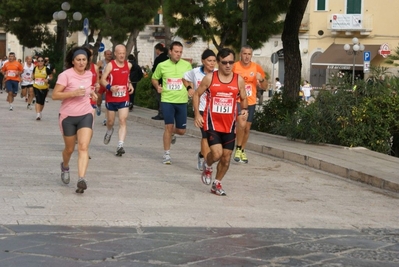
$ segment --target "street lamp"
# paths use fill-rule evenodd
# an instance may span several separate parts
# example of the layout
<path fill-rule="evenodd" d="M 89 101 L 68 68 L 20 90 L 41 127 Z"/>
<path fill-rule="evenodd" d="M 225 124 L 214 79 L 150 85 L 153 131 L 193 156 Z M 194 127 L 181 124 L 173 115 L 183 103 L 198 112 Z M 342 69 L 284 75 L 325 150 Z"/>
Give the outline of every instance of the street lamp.
<path fill-rule="evenodd" d="M 69 25 L 67 13 L 70 9 L 70 4 L 67 2 L 63 2 L 61 6 L 62 11 L 57 11 L 53 13 L 53 19 L 60 23 L 62 26 L 62 46 L 63 60 L 63 64 L 65 63 L 66 53 L 66 49 L 68 30 L 67 32 L 68 28 Z M 72 16 L 73 21 L 80 21 L 82 18 L 82 14 L 79 12 L 74 12 Z"/>
<path fill-rule="evenodd" d="M 354 37 L 352 40 L 352 48 L 350 44 L 346 44 L 344 45 L 344 49 L 348 55 L 353 55 L 353 60 L 352 79 L 352 85 L 354 85 L 355 81 L 355 70 L 356 56 L 359 52 L 363 52 L 365 50 L 365 46 L 362 44 L 360 44 L 358 38 Z"/>

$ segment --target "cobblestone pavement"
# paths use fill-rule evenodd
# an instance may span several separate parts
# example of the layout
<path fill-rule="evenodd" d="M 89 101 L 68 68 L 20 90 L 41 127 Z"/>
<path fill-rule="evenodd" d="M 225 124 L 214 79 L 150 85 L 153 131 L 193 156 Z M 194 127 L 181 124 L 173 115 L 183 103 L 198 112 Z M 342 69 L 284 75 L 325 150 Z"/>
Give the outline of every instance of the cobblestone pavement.
<path fill-rule="evenodd" d="M 71 185 L 63 185 L 60 179 L 59 166 L 63 144 L 57 122 L 58 102 L 50 100 L 44 109 L 42 121 L 35 121 L 35 112 L 27 110 L 24 102 L 17 97 L 12 112 L 5 101 L 0 101 L 0 148 L 0 266 L 226 266 L 398 266 L 399 262 L 399 198 L 397 194 L 347 180 L 279 159 L 248 151 L 249 165 L 232 163 L 223 183 L 228 196 L 220 197 L 210 194 L 209 188 L 200 182 L 200 172 L 195 169 L 199 140 L 188 135 L 178 138 L 171 151 L 173 163 L 169 166 L 162 165 L 162 129 L 137 122 L 128 122 L 128 136 L 125 143 L 126 154 L 122 157 L 114 157 L 117 141 L 116 131 L 108 147 L 102 143 L 105 129 L 101 124 L 103 116 L 96 118 L 88 173 L 89 189 L 82 195 L 76 194 L 76 151 L 71 162 Z"/>

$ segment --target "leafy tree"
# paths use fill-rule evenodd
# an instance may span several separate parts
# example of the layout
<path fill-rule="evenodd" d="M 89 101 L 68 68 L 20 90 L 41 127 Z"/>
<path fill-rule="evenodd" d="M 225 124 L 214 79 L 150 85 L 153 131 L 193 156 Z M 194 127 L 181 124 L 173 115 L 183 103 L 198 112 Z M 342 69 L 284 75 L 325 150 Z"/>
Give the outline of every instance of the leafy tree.
<path fill-rule="evenodd" d="M 136 41 L 138 35 L 156 14 L 161 4 L 160 0 L 135 1 L 115 0 L 96 0 L 104 3 L 100 4 L 105 14 L 94 19 L 95 23 L 101 31 L 101 36 L 109 36 L 114 48 L 116 44 L 127 42 L 127 48 L 128 54 L 135 46 L 135 55 L 138 56 Z"/>
<path fill-rule="evenodd" d="M 4 27 L 5 31 L 16 35 L 21 45 L 31 48 L 36 47 L 40 47 L 45 41 L 49 39 L 51 35 L 46 25 L 47 23 L 51 22 L 53 12 L 60 9 L 59 5 L 60 5 L 59 1 L 55 0 L 32 1 L 30 0 L 2 0 L 0 3 L 0 24 Z"/>
<path fill-rule="evenodd" d="M 94 50 L 96 56 L 101 42 L 104 37 L 110 37 L 113 44 L 123 43 L 127 40 L 127 51 L 130 52 L 134 45 L 137 57 L 137 50 L 136 39 L 138 34 L 155 15 L 162 1 L 158 0 L 152 0 L 142 1 L 134 0 L 130 1 L 120 0 L 68 0 L 72 8 L 67 12 L 70 16 L 75 11 L 81 12 L 83 17 L 89 19 L 90 32 L 89 39 L 91 42 L 95 41 Z M 60 10 L 61 1 L 55 0 L 43 0 L 39 1 L 25 0 L 2 0 L 0 3 L 0 22 L 7 32 L 15 34 L 19 40 L 21 45 L 28 47 L 41 47 L 44 43 L 54 39 L 46 25 L 52 21 L 54 12 Z M 82 30 L 82 22 L 69 24 L 68 31 L 74 32 Z M 97 40 L 94 40 L 94 34 L 97 34 Z M 58 38 L 57 43 L 63 42 Z"/>
<path fill-rule="evenodd" d="M 164 0 L 164 15 L 171 27 L 177 28 L 176 35 L 194 42 L 200 38 L 205 41 L 211 41 L 218 50 L 226 46 L 231 46 L 239 51 L 241 44 L 242 20 L 242 0 L 220 0 L 216 1 L 208 0 Z M 287 10 L 290 0 L 271 1 L 257 0 L 253 0 L 249 2 L 248 27 L 247 43 L 255 49 L 262 47 L 264 42 L 268 40 L 271 35 L 281 33 L 283 26 L 283 22 L 278 20 L 278 16 Z"/>

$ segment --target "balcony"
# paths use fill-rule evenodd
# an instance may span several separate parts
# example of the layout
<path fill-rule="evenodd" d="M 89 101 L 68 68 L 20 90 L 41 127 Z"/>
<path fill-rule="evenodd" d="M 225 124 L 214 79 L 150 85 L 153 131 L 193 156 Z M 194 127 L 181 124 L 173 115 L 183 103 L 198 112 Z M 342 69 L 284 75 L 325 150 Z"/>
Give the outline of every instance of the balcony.
<path fill-rule="evenodd" d="M 373 19 L 372 15 L 352 14 L 331 14 L 328 19 L 327 25 L 327 29 L 331 30 L 331 34 L 336 34 L 344 31 L 346 35 L 352 35 L 357 32 L 363 35 L 369 35 L 373 28 Z"/>

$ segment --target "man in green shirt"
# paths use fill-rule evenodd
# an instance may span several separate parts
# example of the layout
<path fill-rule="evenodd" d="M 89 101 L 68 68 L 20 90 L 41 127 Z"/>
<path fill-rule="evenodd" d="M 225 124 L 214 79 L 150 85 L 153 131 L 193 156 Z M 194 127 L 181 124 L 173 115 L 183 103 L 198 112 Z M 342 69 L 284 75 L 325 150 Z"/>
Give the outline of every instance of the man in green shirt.
<path fill-rule="evenodd" d="M 169 59 L 158 64 L 152 76 L 152 83 L 161 95 L 161 105 L 164 117 L 165 128 L 163 136 L 163 143 L 164 149 L 163 164 L 171 164 L 170 149 L 171 143 L 174 144 L 176 140 L 175 134 L 184 135 L 186 131 L 188 94 L 192 95 L 194 91 L 191 87 L 186 88 L 183 83 L 184 73 L 192 69 L 191 64 L 181 58 L 183 50 L 183 45 L 179 42 L 174 41 L 170 46 L 169 52 L 170 56 Z M 162 78 L 162 86 L 160 86 L 158 80 Z"/>

